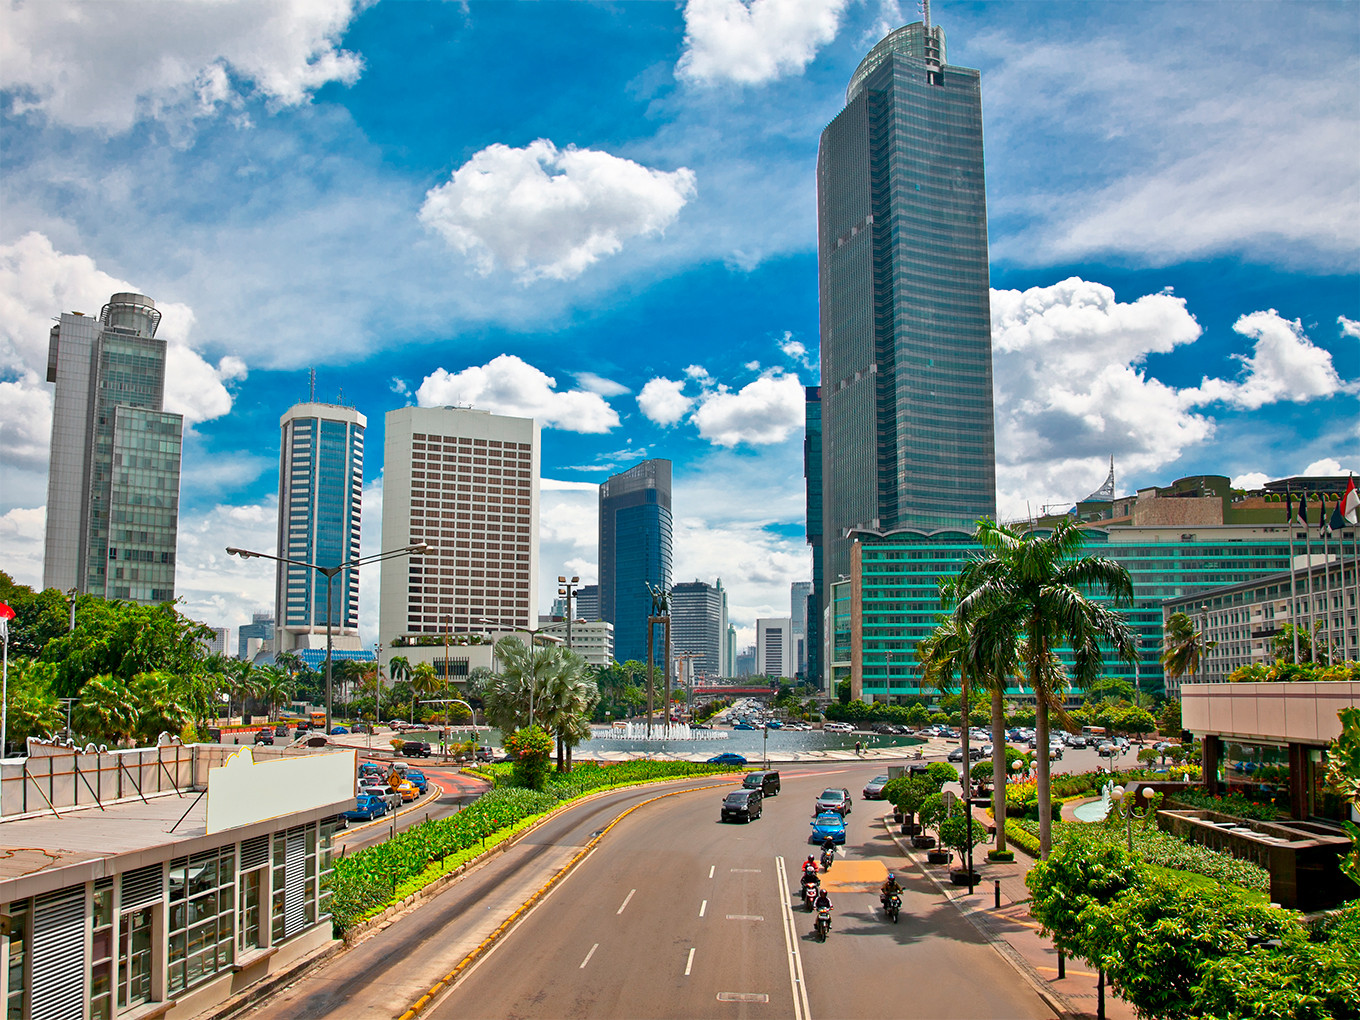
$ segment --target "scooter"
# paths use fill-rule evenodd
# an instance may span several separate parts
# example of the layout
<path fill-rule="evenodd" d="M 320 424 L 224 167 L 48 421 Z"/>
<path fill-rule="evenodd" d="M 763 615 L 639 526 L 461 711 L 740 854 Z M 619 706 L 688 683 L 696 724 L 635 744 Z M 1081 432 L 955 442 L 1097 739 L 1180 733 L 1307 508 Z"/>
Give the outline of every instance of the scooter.
<path fill-rule="evenodd" d="M 886 916 L 894 923 L 898 922 L 901 904 L 901 898 L 899 894 L 894 893 L 884 897 L 883 902 Z"/>
<path fill-rule="evenodd" d="M 834 848 L 823 849 L 821 856 L 821 865 L 823 872 L 828 872 L 834 860 L 835 853 Z"/>
<path fill-rule="evenodd" d="M 824 942 L 831 926 L 831 910 L 828 906 L 819 908 L 814 930 L 814 934 L 820 942 Z"/>
<path fill-rule="evenodd" d="M 813 912 L 815 901 L 819 891 L 819 883 L 808 883 L 803 886 L 802 895 L 806 911 Z"/>

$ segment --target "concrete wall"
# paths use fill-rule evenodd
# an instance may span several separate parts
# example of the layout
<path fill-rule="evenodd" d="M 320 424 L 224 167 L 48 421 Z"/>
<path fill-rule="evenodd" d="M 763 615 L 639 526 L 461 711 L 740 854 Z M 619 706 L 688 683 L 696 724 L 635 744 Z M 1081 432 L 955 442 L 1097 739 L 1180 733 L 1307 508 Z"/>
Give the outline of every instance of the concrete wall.
<path fill-rule="evenodd" d="M 1182 723 L 1185 729 L 1200 737 L 1208 734 L 1237 739 L 1324 745 L 1336 738 L 1341 730 L 1338 714 L 1342 708 L 1360 707 L 1360 682 L 1263 682 L 1259 683 L 1216 683 L 1184 685 L 1182 689 Z"/>

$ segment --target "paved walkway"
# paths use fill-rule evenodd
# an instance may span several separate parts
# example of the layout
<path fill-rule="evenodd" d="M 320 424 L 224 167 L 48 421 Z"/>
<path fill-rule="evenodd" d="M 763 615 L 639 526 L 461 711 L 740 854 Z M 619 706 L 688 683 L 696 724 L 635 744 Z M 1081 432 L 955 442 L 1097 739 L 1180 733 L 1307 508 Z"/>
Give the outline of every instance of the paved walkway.
<path fill-rule="evenodd" d="M 1098 975 L 1080 961 L 1066 960 L 1063 978 L 1059 978 L 1059 957 L 1050 940 L 1040 935 L 1038 923 L 1030 916 L 1028 905 L 1030 894 L 1024 880 L 1034 862 L 1017 848 L 1014 863 L 991 863 L 985 858 L 986 847 L 981 847 L 974 863 L 982 881 L 970 895 L 965 887 L 953 887 L 949 879 L 950 865 L 929 865 L 924 851 L 915 851 L 888 814 L 882 820 L 903 855 L 925 874 L 1034 986 L 1063 1018 L 1088 1018 L 1098 1016 Z M 1135 1020 L 1136 1014 L 1131 1006 L 1113 993 L 1107 984 L 1105 991 L 1105 1016 L 1111 1020 Z M 979 822 L 990 825 L 992 820 L 982 808 L 975 809 Z M 1064 817 L 1074 805 L 1064 805 Z"/>

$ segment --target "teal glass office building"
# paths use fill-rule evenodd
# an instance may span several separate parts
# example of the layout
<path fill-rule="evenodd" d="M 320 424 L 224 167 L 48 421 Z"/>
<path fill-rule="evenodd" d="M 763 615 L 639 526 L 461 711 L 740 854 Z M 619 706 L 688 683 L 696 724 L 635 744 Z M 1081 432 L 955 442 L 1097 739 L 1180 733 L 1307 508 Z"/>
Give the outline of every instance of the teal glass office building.
<path fill-rule="evenodd" d="M 817 166 L 821 335 L 822 534 L 827 584 L 849 574 L 852 531 L 971 531 L 978 517 L 996 516 L 988 253 L 980 72 L 946 63 L 944 34 L 939 27 L 917 22 L 896 30 L 874 46 L 851 78 L 845 108 L 822 133 Z"/>
<path fill-rule="evenodd" d="M 599 489 L 599 573 L 600 619 L 614 624 L 614 660 L 647 662 L 647 621 L 653 601 L 648 586 L 670 589 L 672 573 L 672 524 L 671 501 L 672 466 L 670 460 L 652 459 L 610 478 Z M 656 628 L 653 660 L 659 667 L 665 658 L 661 628 Z"/>
<path fill-rule="evenodd" d="M 833 584 L 833 683 L 850 677 L 855 696 L 867 701 L 932 700 L 938 693 L 923 686 L 916 656 L 916 645 L 933 631 L 939 613 L 938 578 L 951 575 L 979 549 L 968 532 L 859 535 L 850 578 Z M 1086 554 L 1111 557 L 1129 570 L 1134 590 L 1134 606 L 1124 611 L 1140 638 L 1138 666 L 1107 658 L 1104 675 L 1122 678 L 1146 691 L 1160 693 L 1165 679 L 1160 662 L 1164 600 L 1256 579 L 1289 569 L 1289 548 L 1286 528 L 1226 526 L 1186 528 L 1085 528 Z M 1015 685 L 1007 693 L 1018 698 L 1030 693 Z M 1073 690 L 1068 697 L 1080 701 L 1081 691 Z M 853 625 L 856 612 L 860 616 L 858 632 Z"/>

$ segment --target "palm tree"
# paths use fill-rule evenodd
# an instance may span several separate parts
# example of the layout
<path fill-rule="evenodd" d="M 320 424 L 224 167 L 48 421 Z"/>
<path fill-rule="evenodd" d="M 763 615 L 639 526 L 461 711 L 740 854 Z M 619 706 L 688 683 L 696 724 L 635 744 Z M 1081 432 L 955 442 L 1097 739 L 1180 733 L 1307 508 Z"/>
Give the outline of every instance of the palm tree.
<path fill-rule="evenodd" d="M 256 696 L 267 703 L 269 719 L 275 718 L 278 705 L 292 696 L 294 685 L 282 668 L 276 665 L 264 665 L 258 671 L 258 680 Z"/>
<path fill-rule="evenodd" d="M 544 679 L 541 700 L 535 707 L 537 716 L 542 719 L 546 727 L 555 733 L 557 750 L 557 771 L 571 771 L 571 748 L 582 740 L 590 738 L 589 717 L 599 697 L 598 688 L 588 664 L 578 653 L 558 646 L 552 646 L 544 650 L 550 653 L 550 663 Z"/>
<path fill-rule="evenodd" d="M 1049 534 L 1024 533 L 983 518 L 976 536 L 983 552 L 967 565 L 967 580 L 956 611 L 962 622 L 972 626 L 977 661 L 1000 662 L 1015 654 L 1023 664 L 1027 681 L 1036 697 L 1037 770 L 1041 858 L 1047 857 L 1051 843 L 1051 798 L 1048 755 L 1050 711 L 1056 706 L 1061 713 L 1059 692 L 1063 679 L 1056 656 L 1059 648 L 1070 648 L 1074 678 L 1084 687 L 1098 678 L 1103 664 L 1102 640 L 1111 643 L 1117 656 L 1131 663 L 1136 653 L 1136 635 L 1117 607 L 1132 605 L 1133 589 L 1127 570 L 1116 561 L 1102 557 L 1080 555 L 1085 538 L 1076 522 L 1063 520 Z M 1111 605 L 1094 600 L 1089 591 L 1105 595 Z"/>
<path fill-rule="evenodd" d="M 419 662 L 410 670 L 410 681 L 412 688 L 412 702 L 411 723 L 416 723 L 416 704 L 417 698 L 423 696 L 427 698 L 443 689 L 445 683 L 438 676 L 432 664 L 428 662 Z"/>
<path fill-rule="evenodd" d="M 85 739 L 116 746 L 133 735 L 137 720 L 137 709 L 131 693 L 120 679 L 106 674 L 91 678 L 81 687 L 79 704 L 75 706 L 72 715 L 73 726 Z"/>
<path fill-rule="evenodd" d="M 228 723 L 232 717 L 232 699 L 240 697 L 244 716 L 246 699 L 255 695 L 257 687 L 254 675 L 255 667 L 251 661 L 238 659 L 231 662 L 226 666 L 225 673 L 227 680 L 225 687 L 228 698 Z"/>
<path fill-rule="evenodd" d="M 1160 659 L 1167 677 L 1173 679 L 1178 678 L 1187 673 L 1193 675 L 1198 672 L 1202 657 L 1215 643 L 1205 641 L 1203 633 L 1197 630 L 1191 617 L 1187 614 L 1179 612 L 1174 614 L 1167 620 L 1163 640 L 1163 649 Z"/>

